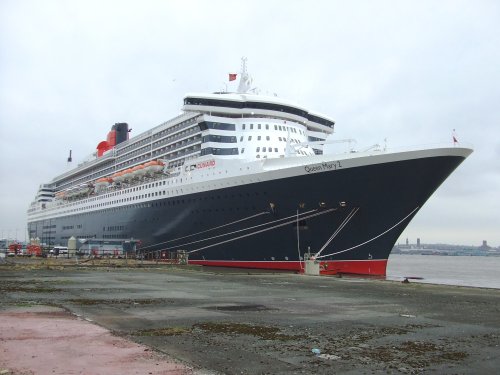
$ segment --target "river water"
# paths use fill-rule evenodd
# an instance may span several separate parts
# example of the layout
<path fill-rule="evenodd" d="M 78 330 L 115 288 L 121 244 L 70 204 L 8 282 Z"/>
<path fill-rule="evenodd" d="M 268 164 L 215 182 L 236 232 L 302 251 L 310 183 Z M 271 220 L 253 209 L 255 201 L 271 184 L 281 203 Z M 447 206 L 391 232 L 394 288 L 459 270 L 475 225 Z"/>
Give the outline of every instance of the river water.
<path fill-rule="evenodd" d="M 411 255 L 391 254 L 389 260 L 387 270 L 387 279 L 392 280 L 401 280 L 405 277 L 422 277 L 422 280 L 409 280 L 412 282 L 419 282 L 451 285 L 481 287 L 494 288 L 500 289 L 500 257 L 470 256 L 444 256 L 422 255 Z"/>

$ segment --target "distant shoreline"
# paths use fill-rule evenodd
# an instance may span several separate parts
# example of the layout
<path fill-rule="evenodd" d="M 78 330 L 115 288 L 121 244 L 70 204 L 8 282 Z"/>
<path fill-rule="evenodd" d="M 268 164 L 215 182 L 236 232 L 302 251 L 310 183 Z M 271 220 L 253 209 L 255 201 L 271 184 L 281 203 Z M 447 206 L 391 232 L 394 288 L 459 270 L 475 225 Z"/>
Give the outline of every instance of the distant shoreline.
<path fill-rule="evenodd" d="M 393 250 L 390 254 L 407 255 L 413 255 L 446 256 L 457 256 L 478 257 L 500 257 L 500 253 L 490 254 L 465 254 L 457 253 L 459 254 L 443 252 L 429 253 L 425 251 L 399 251 L 397 252 Z"/>

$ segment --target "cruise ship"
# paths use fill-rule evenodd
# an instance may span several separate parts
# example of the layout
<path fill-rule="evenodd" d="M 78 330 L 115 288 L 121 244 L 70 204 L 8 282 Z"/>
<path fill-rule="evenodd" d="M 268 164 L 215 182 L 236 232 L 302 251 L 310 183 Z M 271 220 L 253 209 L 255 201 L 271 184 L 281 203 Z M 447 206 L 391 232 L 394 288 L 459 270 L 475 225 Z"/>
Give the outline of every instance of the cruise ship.
<path fill-rule="evenodd" d="M 277 97 L 260 95 L 252 86 L 252 80 L 243 61 L 237 91 L 202 94 L 189 94 L 184 97 L 181 114 L 132 138 L 127 123 L 116 123 L 90 157 L 76 167 L 42 184 L 28 210 L 28 234 L 49 246 L 66 245 L 72 236 L 82 241 L 94 238 L 106 240 L 133 239 L 141 242 L 138 250 L 143 254 L 161 251 L 185 251 L 191 264 L 214 266 L 303 271 L 305 260 L 315 259 L 323 273 L 343 273 L 384 276 L 390 252 L 401 233 L 431 195 L 473 150 L 455 143 L 439 146 L 391 151 L 379 146 L 360 152 L 346 146 L 346 152 L 334 153 L 327 144 L 342 141 L 331 138 L 336 124 L 331 118 Z"/>

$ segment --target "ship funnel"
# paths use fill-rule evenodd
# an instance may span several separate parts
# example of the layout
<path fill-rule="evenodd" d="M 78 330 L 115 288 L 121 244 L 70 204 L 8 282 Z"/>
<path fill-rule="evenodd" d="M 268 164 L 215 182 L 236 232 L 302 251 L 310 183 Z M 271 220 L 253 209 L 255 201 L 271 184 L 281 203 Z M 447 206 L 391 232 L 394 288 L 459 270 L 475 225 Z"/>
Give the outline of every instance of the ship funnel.
<path fill-rule="evenodd" d="M 112 127 L 107 136 L 107 140 L 100 142 L 97 146 L 97 157 L 101 157 L 105 152 L 113 148 L 117 145 L 127 140 L 128 140 L 130 130 L 127 123 L 115 123 Z"/>
<path fill-rule="evenodd" d="M 115 131 L 115 145 L 117 145 L 127 140 L 128 140 L 129 132 L 129 128 L 127 123 L 115 123 L 112 128 L 112 131 Z"/>

